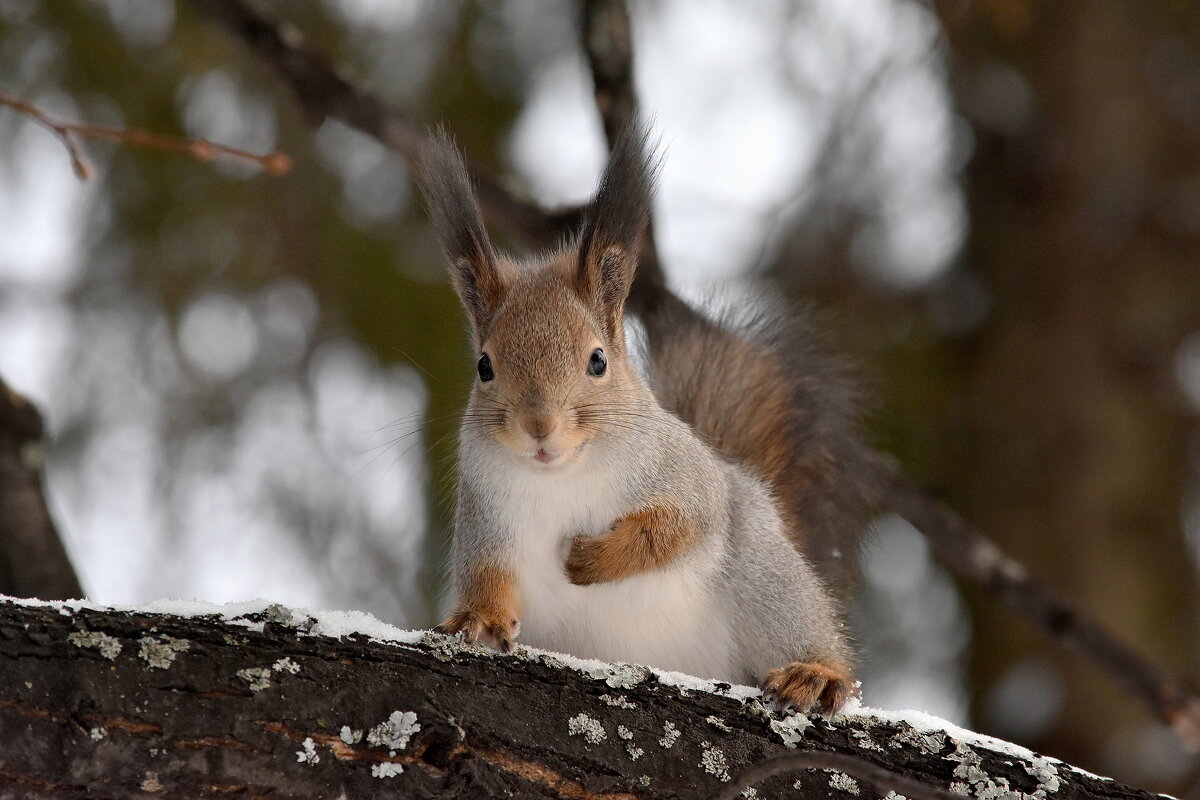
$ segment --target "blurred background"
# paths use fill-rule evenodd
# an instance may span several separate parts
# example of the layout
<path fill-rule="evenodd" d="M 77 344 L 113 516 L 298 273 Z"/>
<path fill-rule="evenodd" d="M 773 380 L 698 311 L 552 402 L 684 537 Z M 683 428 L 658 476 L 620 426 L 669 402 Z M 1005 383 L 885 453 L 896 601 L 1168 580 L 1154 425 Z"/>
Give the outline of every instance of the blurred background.
<path fill-rule="evenodd" d="M 930 3 L 913 0 L 633 0 L 637 92 L 668 152 L 655 218 L 660 254 L 672 285 L 689 298 L 781 292 L 826 314 L 836 342 L 872 376 L 871 438 L 1042 578 L 1195 688 L 1200 671 L 1197 577 L 1200 532 L 1200 6 L 1174 0 L 983 0 Z M 430 626 L 440 605 L 456 422 L 474 371 L 460 312 L 403 161 L 376 141 L 331 120 L 311 127 L 274 74 L 183 4 L 142 0 L 0 0 L 0 87 L 65 120 L 142 128 L 293 156 L 295 170 L 279 179 L 247 167 L 98 144 L 84 146 L 96 177 L 79 182 L 59 141 L 25 117 L 0 107 L 0 375 L 44 410 L 52 431 L 48 486 L 63 537 L 89 597 L 118 604 L 181 596 L 219 602 L 261 597 L 304 607 L 364 609 L 400 626 Z M 867 704 L 920 708 L 1146 788 L 1181 792 L 1195 766 L 1172 734 L 1098 672 L 933 563 L 921 535 L 895 517 L 878 519 L 854 613 Z M 426 121 L 443 121 L 471 156 L 549 208 L 587 200 L 606 155 L 574 4 L 542 0 L 309 0 L 266 7 L 303 30 L 351 78 Z"/>

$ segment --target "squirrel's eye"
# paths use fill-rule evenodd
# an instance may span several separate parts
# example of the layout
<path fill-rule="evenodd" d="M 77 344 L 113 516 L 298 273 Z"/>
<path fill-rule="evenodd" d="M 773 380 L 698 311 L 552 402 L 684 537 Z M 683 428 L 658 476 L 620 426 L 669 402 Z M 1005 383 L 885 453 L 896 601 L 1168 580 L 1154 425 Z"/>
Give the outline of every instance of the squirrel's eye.
<path fill-rule="evenodd" d="M 588 364 L 588 374 L 595 377 L 599 377 L 605 374 L 607 366 L 607 360 L 602 348 L 597 348 L 591 353 Z"/>
<path fill-rule="evenodd" d="M 483 353 L 480 357 L 477 363 L 477 369 L 480 379 L 485 382 L 492 380 L 494 377 L 494 373 L 490 358 L 487 353 Z"/>

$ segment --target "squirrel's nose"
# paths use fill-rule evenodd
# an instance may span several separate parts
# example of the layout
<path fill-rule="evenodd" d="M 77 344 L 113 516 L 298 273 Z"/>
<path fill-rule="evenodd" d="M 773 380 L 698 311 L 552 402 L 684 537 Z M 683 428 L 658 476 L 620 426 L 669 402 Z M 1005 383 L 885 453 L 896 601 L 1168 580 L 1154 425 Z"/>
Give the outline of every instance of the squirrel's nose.
<path fill-rule="evenodd" d="M 539 411 L 524 415 L 521 419 L 521 426 L 534 440 L 542 440 L 554 432 L 558 424 L 557 416 L 545 411 Z"/>

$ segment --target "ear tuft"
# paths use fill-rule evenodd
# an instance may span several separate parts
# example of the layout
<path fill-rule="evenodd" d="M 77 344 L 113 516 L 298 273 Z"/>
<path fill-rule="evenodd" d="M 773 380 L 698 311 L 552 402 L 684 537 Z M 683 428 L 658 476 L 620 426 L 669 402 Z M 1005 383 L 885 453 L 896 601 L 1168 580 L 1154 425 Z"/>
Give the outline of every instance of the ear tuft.
<path fill-rule="evenodd" d="M 604 315 L 611 337 L 615 338 L 622 319 L 622 308 L 633 281 L 640 240 L 648 224 L 659 163 L 649 142 L 649 130 L 640 123 L 633 123 L 626 129 L 614 147 L 594 200 L 587 211 L 580 239 L 577 287 L 582 297 Z"/>
<path fill-rule="evenodd" d="M 415 172 L 430 216 L 450 265 L 452 281 L 470 318 L 476 337 L 480 336 L 503 301 L 507 288 L 488 237 L 463 158 L 450 136 L 440 127 L 422 146 Z"/>

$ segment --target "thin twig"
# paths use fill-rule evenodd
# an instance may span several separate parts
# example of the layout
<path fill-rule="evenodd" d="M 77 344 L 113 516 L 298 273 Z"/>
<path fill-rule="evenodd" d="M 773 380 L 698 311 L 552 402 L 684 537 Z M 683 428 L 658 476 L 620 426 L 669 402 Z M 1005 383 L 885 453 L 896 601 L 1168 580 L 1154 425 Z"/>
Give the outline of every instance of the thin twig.
<path fill-rule="evenodd" d="M 753 765 L 744 770 L 712 800 L 736 800 L 748 787 L 782 773 L 803 769 L 835 770 L 846 773 L 871 785 L 882 798 L 888 789 L 913 800 L 963 800 L 960 796 L 877 765 L 860 757 L 836 752 L 811 750 L 788 753 Z"/>
<path fill-rule="evenodd" d="M 76 175 L 83 181 L 91 178 L 91 170 L 81 152 L 76 138 L 116 142 L 125 145 L 182 153 L 201 161 L 211 161 L 217 158 L 254 163 L 269 175 L 280 176 L 289 172 L 294 164 L 286 153 L 276 152 L 260 155 L 204 139 L 181 139 L 141 129 L 120 129 L 91 125 L 62 122 L 51 117 L 32 103 L 0 91 L 0 103 L 27 115 L 56 135 L 67 149 Z"/>

